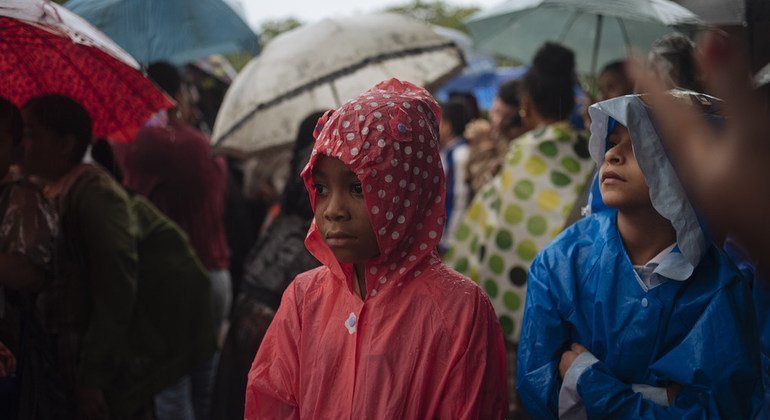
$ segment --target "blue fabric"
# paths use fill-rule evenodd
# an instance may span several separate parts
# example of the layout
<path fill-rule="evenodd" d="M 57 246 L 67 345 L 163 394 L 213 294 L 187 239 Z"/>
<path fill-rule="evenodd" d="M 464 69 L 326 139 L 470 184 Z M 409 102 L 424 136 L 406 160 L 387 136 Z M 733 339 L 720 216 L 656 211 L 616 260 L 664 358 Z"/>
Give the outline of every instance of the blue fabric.
<path fill-rule="evenodd" d="M 581 375 L 578 381 L 578 390 L 590 418 L 748 418 L 758 410 L 762 396 L 758 339 L 749 283 L 738 271 L 723 252 L 712 246 L 708 247 L 704 257 L 686 281 L 668 281 L 646 293 L 639 284 L 616 227 L 617 211 L 610 209 L 581 220 L 558 236 L 534 261 L 529 271 L 528 290 L 518 355 L 517 386 L 520 397 L 534 419 L 557 418 L 559 386 L 558 367 L 561 355 L 574 342 L 581 343 L 600 360 Z M 631 390 L 631 383 L 663 387 L 671 383 L 681 384 L 682 388 L 670 407 L 657 406 Z"/>
<path fill-rule="evenodd" d="M 764 398 L 762 411 L 757 418 L 770 418 L 770 284 L 766 279 L 757 277 L 756 272 L 755 265 L 740 247 L 732 238 L 728 238 L 723 247 L 724 251 L 728 254 L 739 269 L 746 277 L 752 279 L 753 286 L 752 289 L 753 294 L 754 308 L 757 318 L 757 322 L 760 340 L 762 379 L 764 386 Z"/>
<path fill-rule="evenodd" d="M 528 70 L 528 66 L 520 66 L 516 67 L 503 67 L 465 72 L 449 80 L 445 83 L 437 90 L 435 95 L 436 99 L 442 102 L 448 101 L 451 94 L 457 92 L 469 92 L 474 95 L 480 108 L 485 109 L 490 108 L 499 89 L 502 84 L 510 80 L 517 80 L 524 76 Z"/>
<path fill-rule="evenodd" d="M 101 30 L 144 66 L 155 61 L 164 60 L 179 65 L 214 54 L 245 52 L 255 54 L 259 52 L 258 37 L 236 12 L 222 0 L 70 0 L 64 6 L 82 17 Z"/>
<path fill-rule="evenodd" d="M 455 187 L 455 170 L 454 153 L 457 148 L 463 145 L 468 145 L 467 141 L 464 137 L 460 137 L 452 146 L 447 149 L 446 154 L 446 166 L 447 164 L 445 181 L 446 187 L 445 210 L 445 217 L 447 222 L 444 227 L 445 233 L 449 227 L 449 222 L 451 219 L 454 205 Z"/>

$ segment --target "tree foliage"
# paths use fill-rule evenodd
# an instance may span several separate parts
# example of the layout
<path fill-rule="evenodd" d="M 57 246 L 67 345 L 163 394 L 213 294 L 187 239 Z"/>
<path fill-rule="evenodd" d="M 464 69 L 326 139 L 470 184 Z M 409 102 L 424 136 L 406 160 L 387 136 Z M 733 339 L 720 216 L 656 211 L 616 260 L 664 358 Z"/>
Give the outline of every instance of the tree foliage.
<path fill-rule="evenodd" d="M 261 46 L 264 48 L 267 43 L 280 34 L 299 27 L 304 23 L 293 17 L 288 17 L 290 18 L 268 20 L 262 23 L 260 27 L 259 34 Z"/>
<path fill-rule="evenodd" d="M 414 0 L 413 2 L 398 6 L 387 7 L 385 11 L 402 14 L 436 25 L 456 29 L 467 33 L 463 21 L 480 10 L 477 6 L 460 6 L 450 5 L 441 0 L 428 1 L 418 0 Z"/>

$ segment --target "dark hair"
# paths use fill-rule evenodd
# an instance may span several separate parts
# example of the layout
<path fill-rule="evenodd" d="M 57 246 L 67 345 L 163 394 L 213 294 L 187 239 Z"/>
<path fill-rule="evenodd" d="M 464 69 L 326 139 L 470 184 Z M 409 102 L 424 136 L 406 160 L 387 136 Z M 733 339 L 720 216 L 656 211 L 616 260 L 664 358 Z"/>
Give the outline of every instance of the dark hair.
<path fill-rule="evenodd" d="M 449 102 L 460 102 L 465 105 L 469 120 L 477 119 L 481 117 L 481 114 L 476 96 L 472 92 L 454 91 L 450 92 L 448 96 Z"/>
<path fill-rule="evenodd" d="M 575 73 L 575 59 L 574 54 L 570 49 L 555 43 L 547 42 L 536 52 L 532 65 L 522 80 L 522 92 L 529 96 L 538 112 L 544 117 L 551 119 L 564 120 L 569 116 L 575 105 L 574 93 L 573 89 L 577 81 Z"/>
<path fill-rule="evenodd" d="M 63 95 L 54 94 L 38 96 L 28 100 L 22 108 L 32 113 L 36 116 L 39 123 L 45 128 L 52 131 L 58 136 L 65 136 L 72 135 L 76 141 L 76 147 L 72 157 L 73 161 L 80 161 L 84 155 L 92 139 L 92 121 L 90 116 L 83 106 L 73 99 Z"/>
<path fill-rule="evenodd" d="M 500 85 L 498 90 L 497 95 L 503 103 L 509 106 L 518 108 L 520 105 L 520 97 L 519 92 L 521 83 L 517 80 L 509 80 Z"/>
<path fill-rule="evenodd" d="M 164 61 L 158 61 L 150 64 L 147 69 L 147 76 L 169 95 L 173 97 L 177 95 L 181 88 L 181 76 L 179 71 L 176 67 L 169 63 Z"/>
<path fill-rule="evenodd" d="M 120 183 L 122 183 L 123 176 L 122 171 L 116 160 L 112 146 L 106 139 L 99 138 L 94 141 L 91 150 L 91 156 L 93 160 L 101 166 L 109 173 Z"/>
<path fill-rule="evenodd" d="M 626 62 L 623 60 L 617 60 L 609 63 L 605 65 L 602 69 L 599 74 L 600 76 L 606 73 L 614 74 L 620 77 L 627 82 L 629 80 L 627 76 L 626 69 Z"/>
<path fill-rule="evenodd" d="M 459 136 L 463 135 L 466 126 L 470 120 L 470 114 L 467 107 L 463 102 L 455 101 L 440 104 L 441 110 L 441 118 L 449 122 L 452 126 L 452 131 L 455 136 Z"/>
<path fill-rule="evenodd" d="M 294 145 L 292 157 L 290 161 L 290 171 L 288 180 L 283 192 L 281 202 L 281 211 L 286 214 L 295 214 L 303 217 L 308 220 L 313 217 L 313 212 L 308 193 L 305 188 L 304 182 L 300 176 L 300 173 L 309 160 L 314 142 L 313 133 L 319 119 L 323 116 L 324 112 L 314 112 L 306 117 L 300 124 L 299 131 Z"/>
<path fill-rule="evenodd" d="M 10 135 L 13 145 L 15 146 L 21 143 L 23 134 L 23 122 L 20 110 L 15 105 L 5 98 L 0 97 L 0 127 Z"/>
<path fill-rule="evenodd" d="M 649 55 L 649 59 L 650 63 L 660 70 L 664 70 L 673 83 L 678 87 L 698 92 L 702 92 L 702 88 L 697 79 L 697 66 L 694 55 L 695 51 L 695 45 L 689 38 L 682 34 L 678 33 L 673 33 L 664 36 L 655 41 L 652 46 Z M 661 69 L 660 64 L 665 64 L 665 69 Z"/>

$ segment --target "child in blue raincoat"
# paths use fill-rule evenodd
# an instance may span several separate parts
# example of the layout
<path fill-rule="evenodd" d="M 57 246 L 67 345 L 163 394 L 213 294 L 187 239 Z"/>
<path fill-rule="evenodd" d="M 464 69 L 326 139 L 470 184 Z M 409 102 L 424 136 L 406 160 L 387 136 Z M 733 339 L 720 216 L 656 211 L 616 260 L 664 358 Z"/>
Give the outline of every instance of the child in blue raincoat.
<path fill-rule="evenodd" d="M 757 412 L 762 392 L 759 363 L 759 346 L 749 284 L 721 250 L 708 242 L 661 143 L 642 97 L 631 95 L 594 104 L 589 111 L 592 119 L 590 151 L 599 168 L 598 183 L 603 211 L 596 212 L 567 229 L 537 256 L 529 271 L 528 290 L 518 357 L 517 390 L 533 418 L 749 418 Z M 703 106 L 716 99 L 686 91 L 674 91 L 670 94 Z"/>

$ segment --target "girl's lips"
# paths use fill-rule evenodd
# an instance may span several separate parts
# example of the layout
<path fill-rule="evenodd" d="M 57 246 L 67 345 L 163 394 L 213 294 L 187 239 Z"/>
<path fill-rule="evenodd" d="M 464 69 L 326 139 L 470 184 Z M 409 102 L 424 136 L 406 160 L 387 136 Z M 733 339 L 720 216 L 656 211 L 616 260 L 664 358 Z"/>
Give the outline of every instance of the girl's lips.
<path fill-rule="evenodd" d="M 329 247 L 345 247 L 353 245 L 357 239 L 353 236 L 342 232 L 333 232 L 327 234 L 325 238 L 326 242 Z"/>

